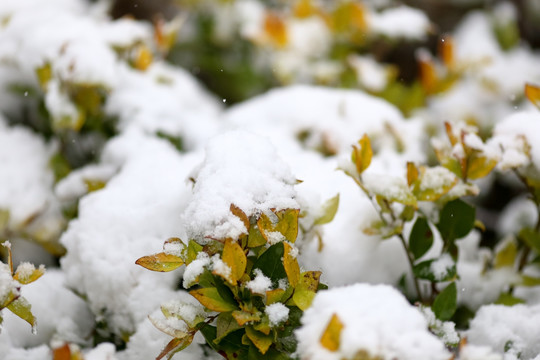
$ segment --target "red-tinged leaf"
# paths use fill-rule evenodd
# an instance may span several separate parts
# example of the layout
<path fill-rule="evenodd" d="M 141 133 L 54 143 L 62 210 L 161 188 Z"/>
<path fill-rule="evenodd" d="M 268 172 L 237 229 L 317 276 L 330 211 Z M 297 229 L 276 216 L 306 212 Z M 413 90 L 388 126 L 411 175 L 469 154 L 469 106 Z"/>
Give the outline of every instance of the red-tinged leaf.
<path fill-rule="evenodd" d="M 540 87 L 530 84 L 526 83 L 528 84 L 525 84 L 525 91 L 524 89 L 525 94 L 529 101 L 537 107 L 540 108 Z"/>
<path fill-rule="evenodd" d="M 249 231 L 250 227 L 250 222 L 248 217 L 242 209 L 233 204 L 231 204 L 230 207 L 230 211 L 237 217 L 242 221 L 245 227 L 247 232 Z"/>
<path fill-rule="evenodd" d="M 160 360 L 166 356 L 167 356 L 167 359 L 171 359 L 173 355 L 190 345 L 193 340 L 193 335 L 183 338 L 175 338 L 170 341 L 156 358 L 156 360 Z"/>
<path fill-rule="evenodd" d="M 135 263 L 147 269 L 152 271 L 163 272 L 168 272 L 176 269 L 184 264 L 184 261 L 179 256 L 167 254 L 162 252 L 152 255 L 139 258 Z"/>
<path fill-rule="evenodd" d="M 193 296 L 204 306 L 212 311 L 223 312 L 237 310 L 237 305 L 230 303 L 223 299 L 216 288 L 203 288 L 188 292 Z"/>

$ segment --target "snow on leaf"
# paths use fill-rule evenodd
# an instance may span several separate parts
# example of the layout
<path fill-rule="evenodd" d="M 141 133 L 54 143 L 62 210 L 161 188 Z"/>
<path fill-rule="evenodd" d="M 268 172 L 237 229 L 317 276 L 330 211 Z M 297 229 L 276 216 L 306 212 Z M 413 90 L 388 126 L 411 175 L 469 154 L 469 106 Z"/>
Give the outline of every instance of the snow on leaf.
<path fill-rule="evenodd" d="M 138 259 L 135 263 L 147 269 L 152 271 L 163 272 L 168 272 L 176 269 L 184 264 L 184 261 L 179 256 L 167 254 L 163 252 L 152 255 L 142 257 Z"/>
<path fill-rule="evenodd" d="M 13 278 L 15 280 L 22 284 L 28 284 L 33 282 L 42 276 L 45 272 L 45 268 L 42 264 L 37 270 L 34 265 L 26 262 L 23 262 L 18 266 Z"/>
<path fill-rule="evenodd" d="M 236 310 L 232 312 L 232 317 L 237 321 L 238 325 L 243 326 L 247 324 L 247 323 L 260 321 L 260 315 L 257 313 L 252 313 L 244 311 Z"/>
<path fill-rule="evenodd" d="M 288 280 L 292 287 L 296 287 L 300 279 L 300 268 L 297 260 L 295 256 L 292 256 L 291 251 L 293 250 L 292 246 L 288 243 L 284 241 L 284 250 L 283 263 L 285 271 L 287 275 Z"/>
<path fill-rule="evenodd" d="M 193 290 L 188 292 L 193 296 L 204 306 L 209 309 L 213 311 L 220 312 L 225 312 L 230 311 L 238 309 L 237 308 L 236 304 L 230 303 L 223 299 L 219 293 L 217 288 L 213 287 L 209 288 L 205 288 Z"/>
<path fill-rule="evenodd" d="M 242 209 L 233 204 L 231 204 L 230 207 L 230 211 L 242 221 L 246 229 L 246 231 L 250 229 L 250 222 L 248 217 Z"/>
<path fill-rule="evenodd" d="M 339 194 L 337 194 L 337 195 L 328 200 L 323 204 L 322 209 L 322 215 L 318 218 L 315 220 L 314 224 L 317 225 L 327 224 L 333 220 L 337 212 L 339 205 Z"/>
<path fill-rule="evenodd" d="M 413 189 L 413 193 L 419 201 L 435 201 L 437 200 L 449 192 L 458 182 L 458 178 L 449 170 L 441 166 L 437 166 L 432 168 L 420 167 L 420 180 L 415 185 Z"/>
<path fill-rule="evenodd" d="M 338 314 L 333 314 L 327 326 L 320 339 L 320 342 L 322 346 L 330 351 L 334 352 L 338 350 L 340 346 L 341 337 L 341 333 L 344 327 L 344 325 L 337 315 Z"/>

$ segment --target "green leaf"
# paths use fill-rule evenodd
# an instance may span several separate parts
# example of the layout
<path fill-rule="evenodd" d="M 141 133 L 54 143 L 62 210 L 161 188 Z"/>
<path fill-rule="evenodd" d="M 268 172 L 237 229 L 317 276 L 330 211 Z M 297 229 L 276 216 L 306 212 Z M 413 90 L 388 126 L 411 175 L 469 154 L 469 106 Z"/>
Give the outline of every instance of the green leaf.
<path fill-rule="evenodd" d="M 268 351 L 273 342 L 272 336 L 264 334 L 254 329 L 249 325 L 246 329 L 246 334 L 251 341 L 263 355 Z"/>
<path fill-rule="evenodd" d="M 523 228 L 519 233 L 519 239 L 523 241 L 523 242 L 538 253 L 540 253 L 540 233 L 536 232 L 534 229 L 530 228 Z"/>
<path fill-rule="evenodd" d="M 264 275 L 271 279 L 275 285 L 279 280 L 287 277 L 287 275 L 281 260 L 284 254 L 284 246 L 282 242 L 273 245 L 266 250 L 254 263 L 252 271 L 256 269 L 260 269 Z"/>
<path fill-rule="evenodd" d="M 512 306 L 525 303 L 526 302 L 522 299 L 518 298 L 506 292 L 503 292 L 495 302 L 495 304 L 497 304 L 507 306 Z"/>
<path fill-rule="evenodd" d="M 209 309 L 213 311 L 219 312 L 223 312 L 232 311 L 237 309 L 237 305 L 229 302 L 222 298 L 216 288 L 203 288 L 188 292 L 193 296 L 204 306 Z"/>
<path fill-rule="evenodd" d="M 30 324 L 34 328 L 36 325 L 36 319 L 33 315 L 31 311 L 31 306 L 25 298 L 20 297 L 10 303 L 7 307 L 10 311 L 16 315 Z"/>
<path fill-rule="evenodd" d="M 297 307 L 304 311 L 310 306 L 317 292 L 321 273 L 320 271 L 308 271 L 303 273 L 295 289 L 292 300 Z"/>
<path fill-rule="evenodd" d="M 166 254 L 162 252 L 157 254 L 142 257 L 138 259 L 135 263 L 149 270 L 161 272 L 168 272 L 176 269 L 184 264 L 183 259 L 175 255 Z"/>
<path fill-rule="evenodd" d="M 426 219 L 423 217 L 418 217 L 411 231 L 409 239 L 409 248 L 415 259 L 421 258 L 431 247 L 433 243 L 433 234 Z"/>
<path fill-rule="evenodd" d="M 441 211 L 439 222 L 437 226 L 443 239 L 446 244 L 452 243 L 456 240 L 465 236 L 474 228 L 475 218 L 475 208 L 472 206 L 459 199 L 457 199 L 447 203 Z"/>
<path fill-rule="evenodd" d="M 249 228 L 248 243 L 248 247 L 251 248 L 258 247 L 263 245 L 266 244 L 266 240 L 261 233 L 258 227 L 259 226 L 252 226 Z"/>
<path fill-rule="evenodd" d="M 452 316 L 455 312 L 457 308 L 457 291 L 456 284 L 457 283 L 453 282 L 449 285 L 436 297 L 432 306 L 432 310 L 437 318 L 443 321 L 448 321 Z"/>
<path fill-rule="evenodd" d="M 186 265 L 189 265 L 192 261 L 196 259 L 199 252 L 203 250 L 203 246 L 202 246 L 193 240 L 189 240 L 187 248 L 186 250 L 185 261 Z"/>
<path fill-rule="evenodd" d="M 339 205 L 339 201 L 340 197 L 338 193 L 337 195 L 330 199 L 325 202 L 322 207 L 322 211 L 323 215 L 322 215 L 318 218 L 315 220 L 314 225 L 319 225 L 326 224 L 332 221 L 334 218 L 337 212 Z"/>
<path fill-rule="evenodd" d="M 215 344 L 219 344 L 222 339 L 232 332 L 233 332 L 242 328 L 234 318 L 231 312 L 225 312 L 218 315 L 216 323 L 217 329 L 216 335 L 213 341 Z"/>
<path fill-rule="evenodd" d="M 521 281 L 520 285 L 522 286 L 529 287 L 539 286 L 540 284 L 540 278 L 526 275 L 522 275 L 521 277 Z"/>
<path fill-rule="evenodd" d="M 431 259 L 429 260 L 423 261 L 413 266 L 413 272 L 416 278 L 427 280 L 434 282 L 442 282 L 452 280 L 457 276 L 457 272 L 455 263 L 451 267 L 446 269 L 446 272 L 437 274 L 433 273 L 432 264 L 440 259 Z"/>
<path fill-rule="evenodd" d="M 516 242 L 512 239 L 505 242 L 504 246 L 496 253 L 494 265 L 496 269 L 504 267 L 513 267 L 517 256 L 518 250 Z"/>

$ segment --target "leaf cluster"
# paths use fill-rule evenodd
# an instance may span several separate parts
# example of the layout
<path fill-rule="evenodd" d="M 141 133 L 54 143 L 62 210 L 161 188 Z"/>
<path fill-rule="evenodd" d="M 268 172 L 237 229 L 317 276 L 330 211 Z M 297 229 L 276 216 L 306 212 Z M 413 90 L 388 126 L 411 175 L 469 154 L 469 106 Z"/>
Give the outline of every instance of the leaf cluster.
<path fill-rule="evenodd" d="M 185 322 L 185 328 L 181 330 L 157 325 L 159 329 L 174 337 L 157 358 L 170 357 L 191 343 L 195 334 L 200 331 L 211 348 L 229 359 L 290 359 L 297 345 L 293 332 L 300 324 L 299 320 L 304 310 L 309 307 L 317 291 L 325 286 L 320 284 L 320 271 L 301 271 L 297 258 L 298 251 L 294 244 L 298 234 L 298 209 L 275 210 L 248 217 L 243 210 L 233 204 L 229 210 L 244 223 L 245 231 L 236 239 L 208 239 L 203 245 L 192 239 L 186 244 L 177 238 L 171 238 L 165 242 L 163 252 L 138 259 L 136 263 L 152 271 L 170 271 L 202 259 L 208 260 L 203 270 L 194 281 L 184 284 L 192 295 L 208 312 L 203 316 L 199 316 L 194 320 L 188 321 L 177 314 L 163 311 L 166 318 L 174 317 Z M 277 309 L 281 315 L 273 313 Z"/>

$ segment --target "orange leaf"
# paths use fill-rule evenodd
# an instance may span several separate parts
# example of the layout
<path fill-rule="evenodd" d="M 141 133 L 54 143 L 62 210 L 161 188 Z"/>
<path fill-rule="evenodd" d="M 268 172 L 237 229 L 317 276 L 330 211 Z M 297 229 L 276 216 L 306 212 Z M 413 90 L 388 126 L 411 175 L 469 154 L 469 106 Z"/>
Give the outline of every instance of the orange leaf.
<path fill-rule="evenodd" d="M 439 43 L 439 53 L 442 59 L 444 64 L 449 68 L 451 69 L 454 65 L 455 60 L 454 47 L 454 42 L 452 37 L 448 35 L 447 35 L 443 37 Z"/>
<path fill-rule="evenodd" d="M 242 209 L 233 204 L 230 205 L 230 210 L 233 214 L 241 220 L 246 228 L 246 231 L 249 231 L 250 227 L 250 222 L 248 217 Z"/>
<path fill-rule="evenodd" d="M 526 83 L 528 84 L 525 84 L 525 94 L 531 103 L 533 103 L 536 107 L 540 108 L 540 87 L 530 84 Z"/>
<path fill-rule="evenodd" d="M 271 12 L 268 12 L 265 17 L 264 22 L 264 29 L 265 33 L 273 44 L 278 47 L 284 47 L 288 42 L 288 35 L 286 26 L 282 19 L 275 13 Z"/>
<path fill-rule="evenodd" d="M 61 347 L 55 348 L 53 351 L 53 360 L 71 360 L 71 352 L 70 348 L 68 344 L 66 344 Z"/>

